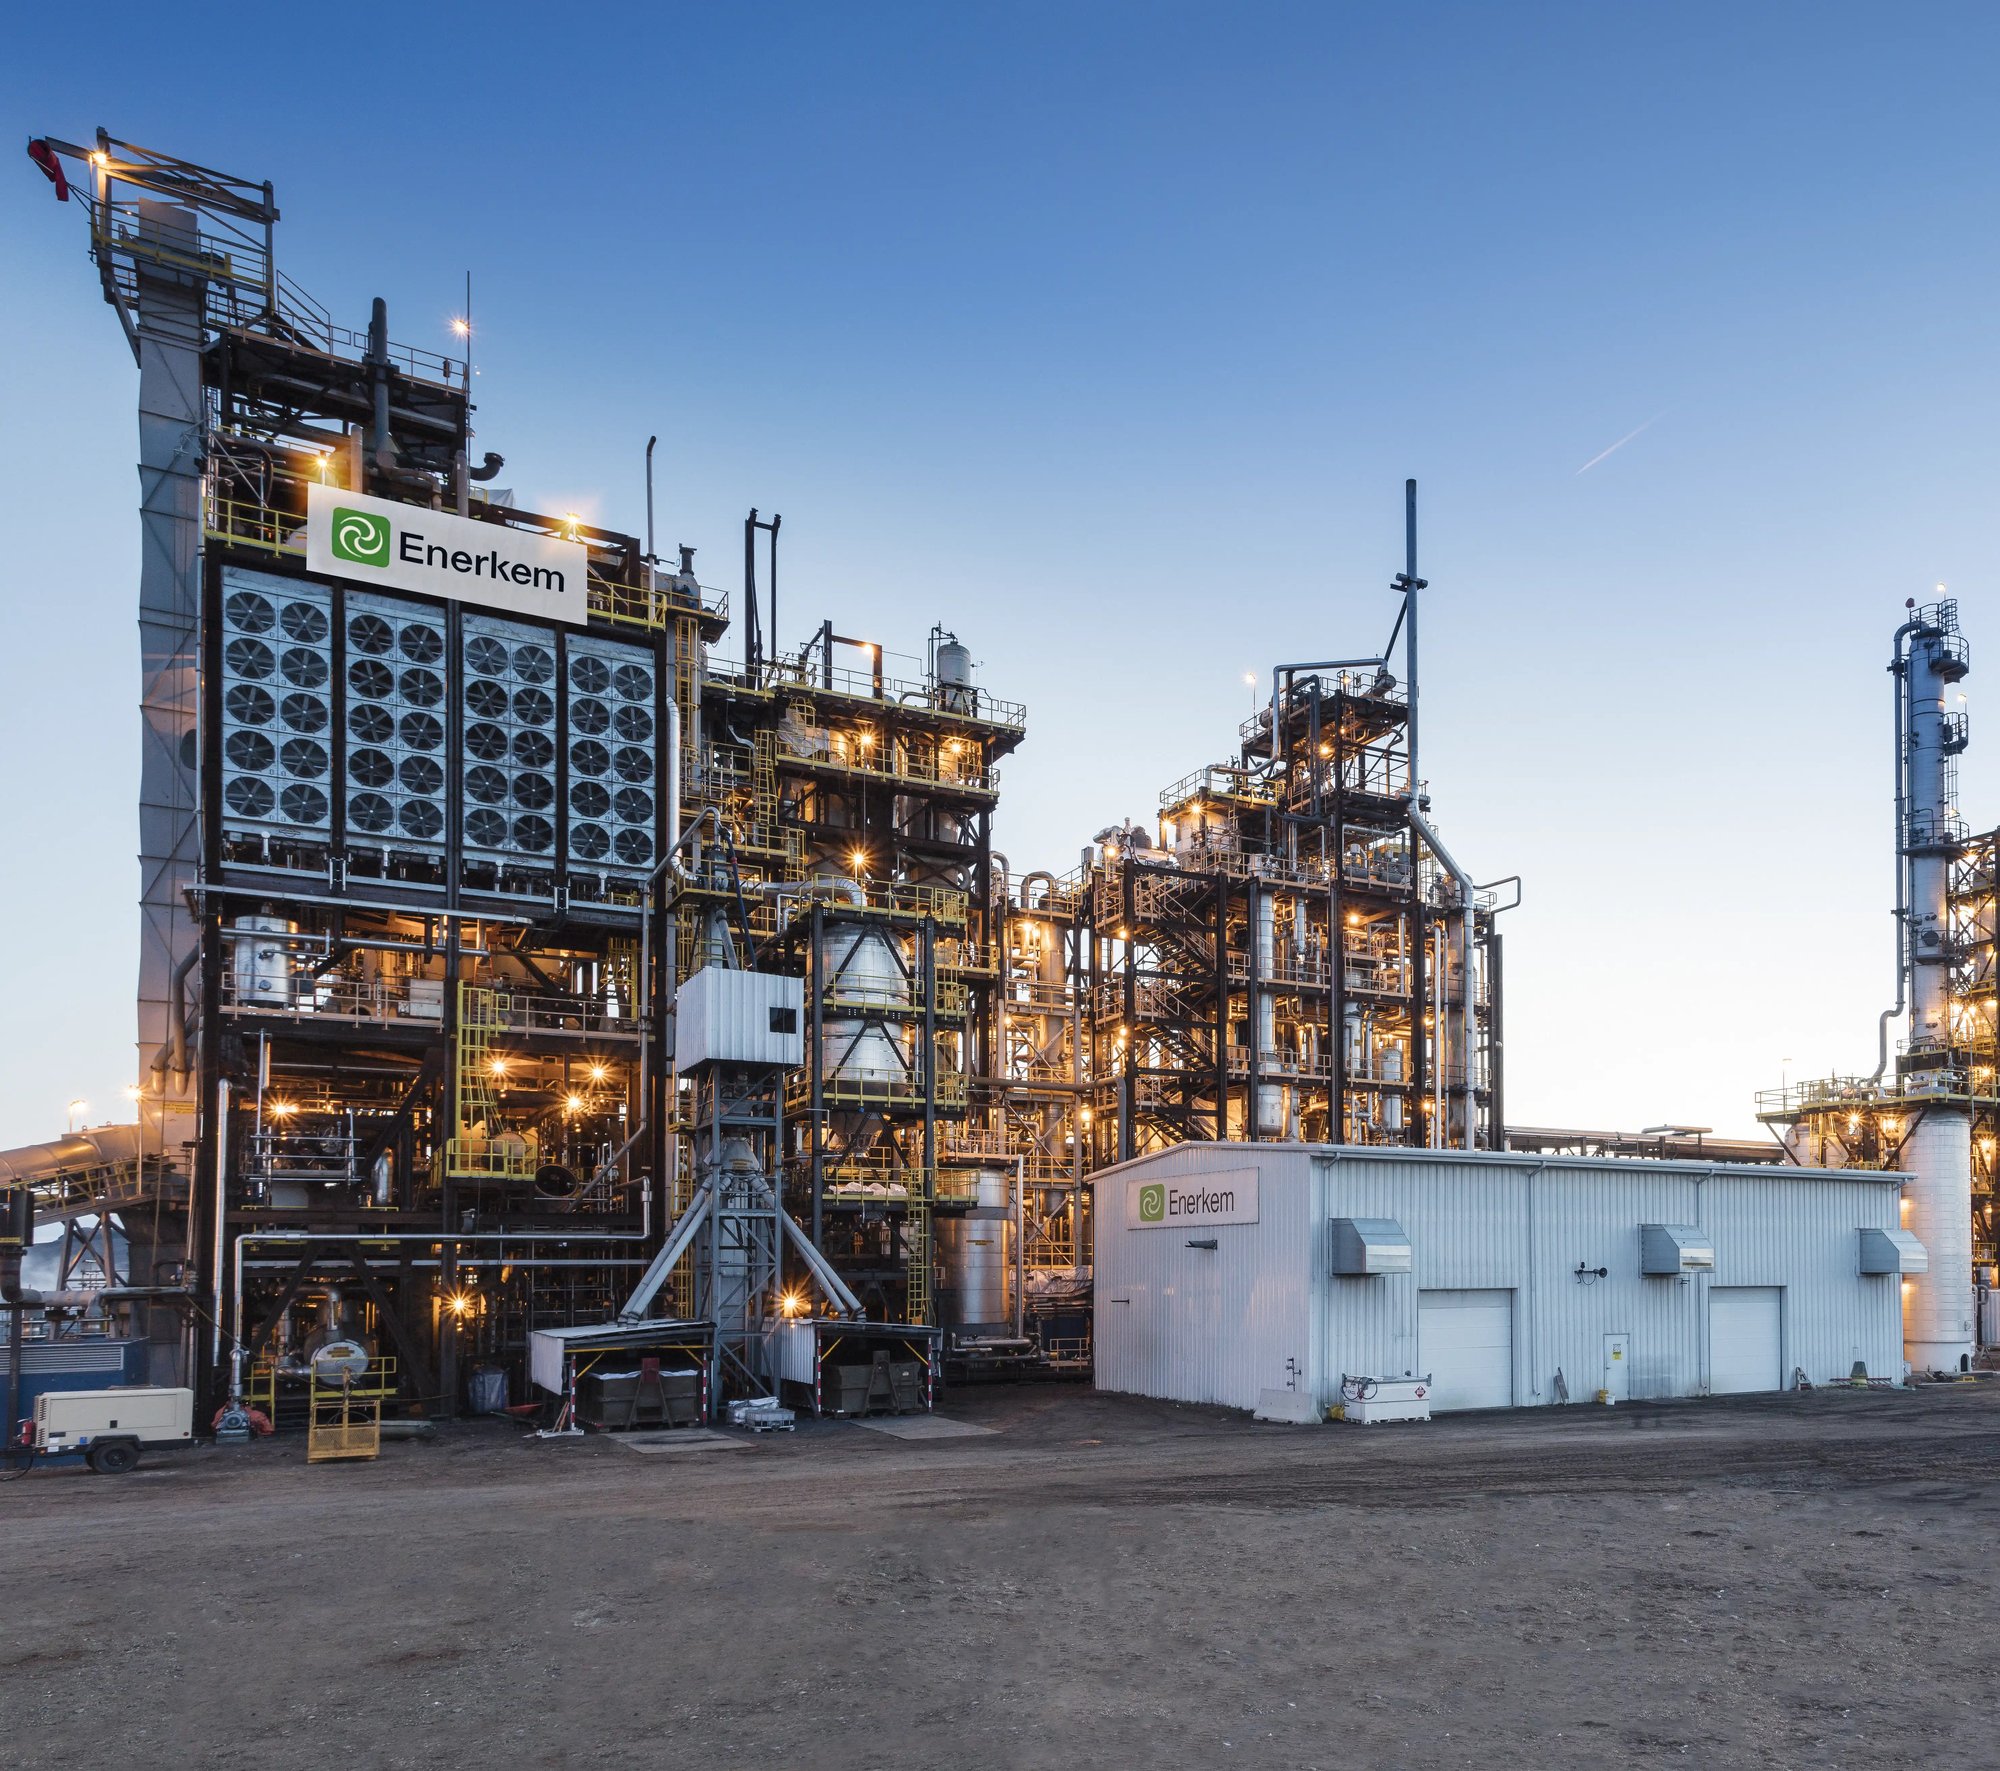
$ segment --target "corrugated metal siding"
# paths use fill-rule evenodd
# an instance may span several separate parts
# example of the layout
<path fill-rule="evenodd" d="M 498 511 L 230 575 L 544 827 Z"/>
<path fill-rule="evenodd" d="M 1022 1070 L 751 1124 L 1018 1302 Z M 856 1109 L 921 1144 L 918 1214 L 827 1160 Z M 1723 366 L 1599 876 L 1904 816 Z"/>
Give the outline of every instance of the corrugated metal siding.
<path fill-rule="evenodd" d="M 1254 1407 L 1257 1389 L 1284 1385 L 1286 1358 L 1299 1358 L 1320 1401 L 1334 1401 L 1343 1372 L 1380 1376 L 1425 1370 L 1416 1303 L 1420 1290 L 1505 1289 L 1514 1292 L 1515 1399 L 1525 1405 L 1552 1402 L 1558 1370 L 1573 1401 L 1588 1402 L 1602 1383 L 1606 1335 L 1629 1335 L 1633 1399 L 1706 1394 L 1709 1368 L 1708 1291 L 1710 1284 L 1784 1287 L 1782 1375 L 1802 1367 L 1815 1382 L 1845 1376 L 1857 1359 L 1879 1375 L 1901 1372 L 1901 1305 L 1897 1278 L 1858 1275 L 1858 1230 L 1897 1225 L 1897 1188 L 1878 1179 L 1820 1171 L 1723 1169 L 1637 1161 L 1475 1156 L 1254 1146 L 1185 1145 L 1099 1176 L 1098 1381 L 1102 1388 Z M 1125 1179 L 1200 1174 L 1254 1166 L 1260 1172 L 1260 1225 L 1216 1229 L 1216 1254 L 1186 1249 L 1184 1236 L 1124 1230 Z M 1354 1279 L 1330 1275 L 1330 1221 L 1334 1217 L 1393 1217 L 1413 1239 L 1413 1273 Z M 1641 1224 L 1693 1224 L 1715 1241 L 1715 1274 L 1648 1278 L 1639 1273 Z M 1215 1265 L 1211 1282 L 1191 1260 Z"/>
<path fill-rule="evenodd" d="M 1260 1222 L 1185 1230 L 1127 1227 L 1125 1180 L 1142 1171 L 1136 1162 L 1097 1177 L 1095 1270 L 1096 1382 L 1106 1390 L 1253 1409 L 1261 1389 L 1288 1387 L 1287 1360 L 1296 1362 L 1301 1387 L 1314 1386 L 1308 1286 L 1314 1263 L 1325 1264 L 1325 1225 L 1312 1218 L 1309 1157 L 1299 1148 L 1184 1146 L 1142 1160 L 1145 1177 L 1163 1179 L 1254 1168 L 1259 1176 Z M 1215 1251 L 1190 1248 L 1187 1241 L 1214 1237 Z"/>

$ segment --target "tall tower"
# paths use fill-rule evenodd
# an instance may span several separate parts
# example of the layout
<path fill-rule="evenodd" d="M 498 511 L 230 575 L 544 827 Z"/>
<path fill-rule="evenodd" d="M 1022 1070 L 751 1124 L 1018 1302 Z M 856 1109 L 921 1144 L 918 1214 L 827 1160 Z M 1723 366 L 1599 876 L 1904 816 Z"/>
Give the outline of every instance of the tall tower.
<path fill-rule="evenodd" d="M 1965 715 L 1947 708 L 1948 690 L 1969 672 L 1968 648 L 1957 626 L 1956 603 L 1945 600 L 1913 614 L 1898 631 L 1892 665 L 1898 705 L 1899 839 L 1903 917 L 1902 962 L 1909 1003 L 1909 1031 L 1897 1078 L 1909 1119 L 1895 1165 L 1906 1174 L 1905 1197 L 1909 1226 L 1929 1251 L 1929 1271 L 1914 1279 L 1905 1299 L 1905 1355 L 1917 1370 L 1963 1370 L 1974 1349 L 1971 1273 L 1971 1105 L 1955 1057 L 1952 978 L 1955 959 L 1948 902 L 1952 864 L 1967 836 L 1956 802 L 1956 757 L 1968 742 Z"/>
<path fill-rule="evenodd" d="M 1993 1083 L 1990 1024 L 1967 980 L 1979 970 L 1978 920 L 1966 907 L 1978 899 L 1971 844 L 1957 804 L 1956 757 L 1967 747 L 1967 716 L 1949 703 L 1970 665 L 1954 601 L 1942 600 L 1921 610 L 1912 603 L 1893 644 L 1897 995 L 1880 1019 L 1878 1062 L 1873 1075 L 1812 1079 L 1758 1095 L 1758 1117 L 1781 1132 L 1791 1159 L 1804 1166 L 1886 1168 L 1903 1174 L 1904 1221 L 1925 1249 L 1924 1266 L 1904 1279 L 1904 1357 L 1918 1371 L 1956 1372 L 1968 1368 L 1974 1348 L 1972 1160 L 1974 1112 L 1990 1112 Z M 1890 1052 L 1891 1025 L 1908 1016 L 1900 1051 Z"/>

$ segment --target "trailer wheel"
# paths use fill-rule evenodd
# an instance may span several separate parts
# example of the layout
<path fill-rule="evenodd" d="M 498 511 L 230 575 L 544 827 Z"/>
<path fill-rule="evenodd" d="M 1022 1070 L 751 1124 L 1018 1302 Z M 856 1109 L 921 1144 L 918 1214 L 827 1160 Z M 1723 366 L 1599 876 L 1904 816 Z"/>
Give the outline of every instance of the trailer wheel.
<path fill-rule="evenodd" d="M 93 1446 L 87 1454 L 87 1461 L 92 1471 L 99 1474 L 122 1475 L 135 1468 L 139 1460 L 139 1448 L 131 1443 L 119 1441 Z"/>

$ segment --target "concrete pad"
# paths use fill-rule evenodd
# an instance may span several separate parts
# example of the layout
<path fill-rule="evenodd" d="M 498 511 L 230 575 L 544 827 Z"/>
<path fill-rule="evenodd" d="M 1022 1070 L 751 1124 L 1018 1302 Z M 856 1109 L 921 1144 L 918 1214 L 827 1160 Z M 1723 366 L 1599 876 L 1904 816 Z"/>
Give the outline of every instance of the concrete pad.
<path fill-rule="evenodd" d="M 750 1441 L 709 1430 L 689 1428 L 634 1433 L 621 1432 L 614 1435 L 616 1442 L 628 1449 L 643 1454 L 691 1453 L 718 1450 L 743 1450 L 749 1447 Z"/>
<path fill-rule="evenodd" d="M 874 1417 L 855 1419 L 851 1424 L 903 1440 L 930 1440 L 992 1435 L 994 1429 L 954 1420 L 933 1414 L 919 1414 L 904 1416 Z"/>

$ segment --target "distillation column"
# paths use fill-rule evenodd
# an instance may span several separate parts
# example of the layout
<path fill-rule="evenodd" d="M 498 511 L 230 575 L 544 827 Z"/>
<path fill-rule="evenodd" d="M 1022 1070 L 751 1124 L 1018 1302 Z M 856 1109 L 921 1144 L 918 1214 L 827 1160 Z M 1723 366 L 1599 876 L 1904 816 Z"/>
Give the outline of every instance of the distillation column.
<path fill-rule="evenodd" d="M 1895 663 L 1903 712 L 1900 737 L 1906 809 L 1901 841 L 1907 887 L 1904 961 L 1908 968 L 1911 1008 L 1903 1087 L 1908 1094 L 1937 1091 L 1920 1109 L 1900 1154 L 1909 1227 L 1929 1252 L 1928 1271 L 1916 1279 L 1905 1300 L 1905 1357 L 1915 1370 L 1956 1371 L 1966 1368 L 1974 1348 L 1971 1267 L 1971 1116 L 1963 1082 L 1950 1073 L 1951 960 L 1947 896 L 1956 829 L 1953 756 L 1964 744 L 1963 722 L 1946 717 L 1946 688 L 1966 675 L 1965 647 L 1956 630 L 1955 606 L 1945 602 L 1914 624 L 1908 654 Z"/>

